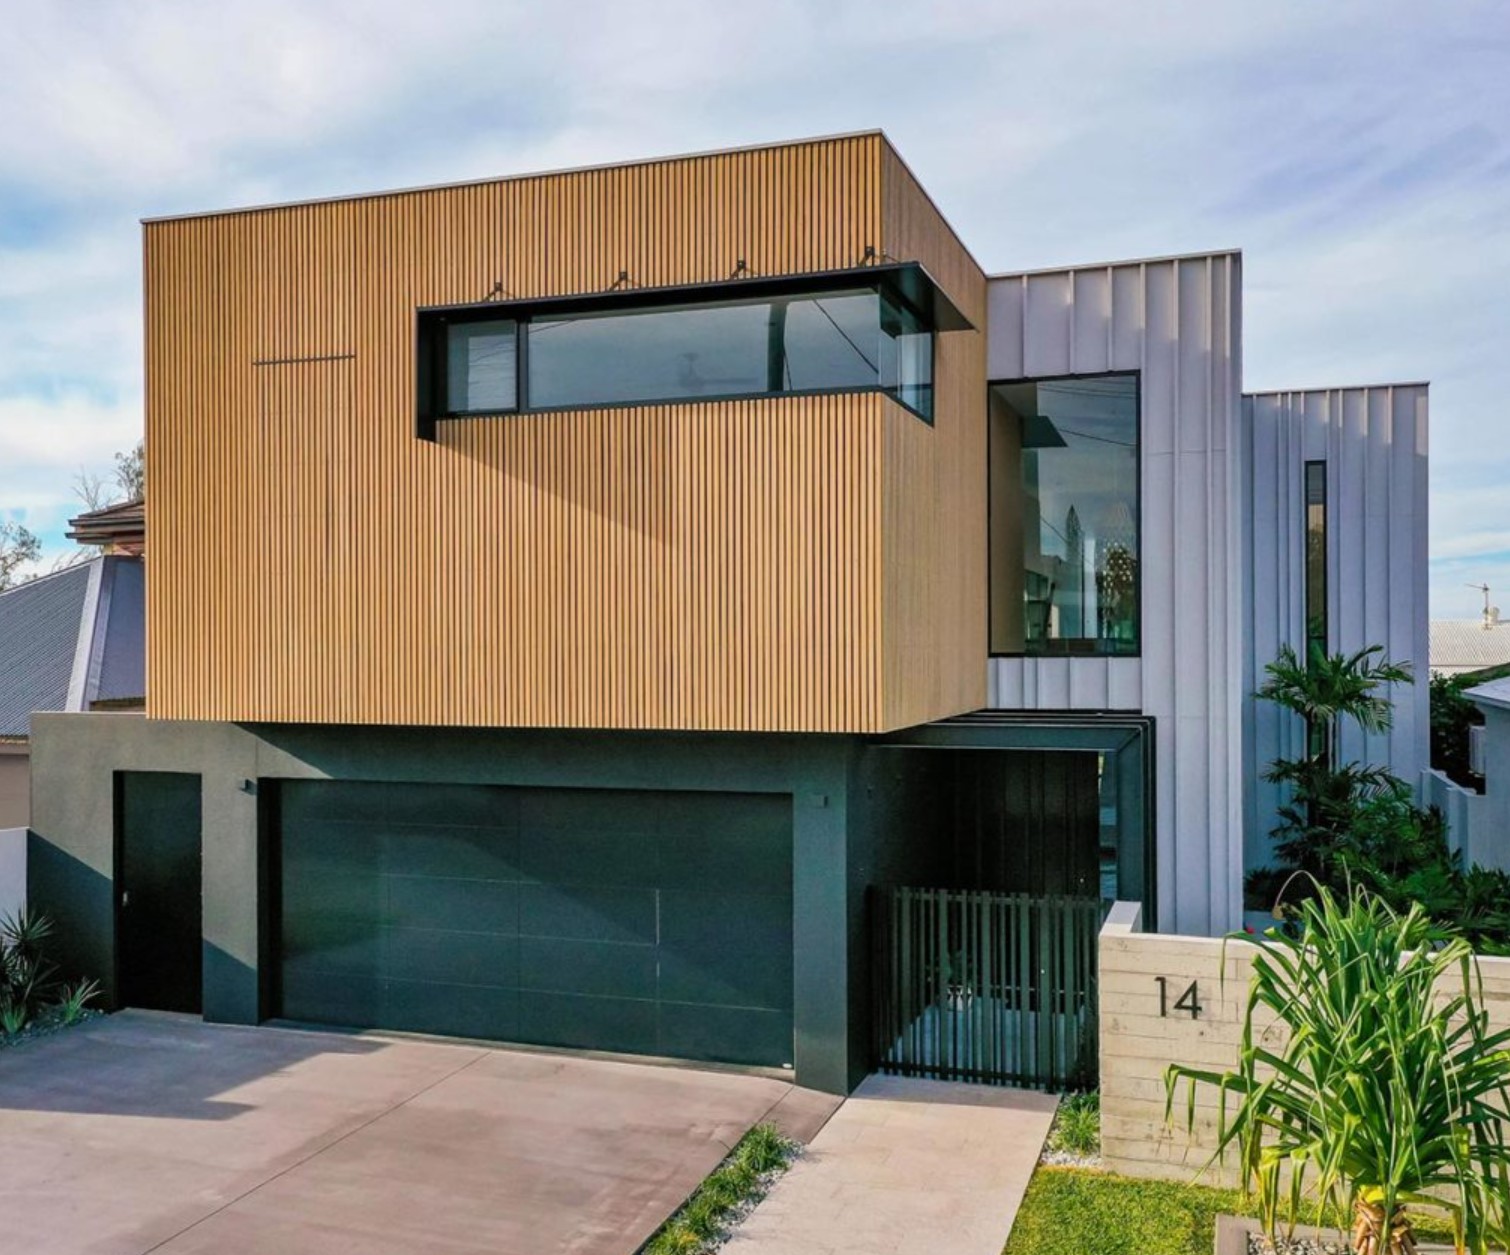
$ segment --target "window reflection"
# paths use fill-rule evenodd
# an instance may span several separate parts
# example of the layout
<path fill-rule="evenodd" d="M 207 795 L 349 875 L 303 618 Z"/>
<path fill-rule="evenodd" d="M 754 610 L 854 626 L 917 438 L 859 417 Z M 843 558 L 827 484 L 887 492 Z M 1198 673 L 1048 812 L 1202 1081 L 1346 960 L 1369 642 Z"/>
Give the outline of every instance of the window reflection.
<path fill-rule="evenodd" d="M 1055 379 L 993 385 L 990 390 L 991 650 L 999 654 L 1136 654 L 1139 646 L 1138 405 L 1135 375 Z"/>
<path fill-rule="evenodd" d="M 511 319 L 451 325 L 447 331 L 447 394 L 452 412 L 479 413 L 513 410 L 517 403 L 517 323 Z"/>

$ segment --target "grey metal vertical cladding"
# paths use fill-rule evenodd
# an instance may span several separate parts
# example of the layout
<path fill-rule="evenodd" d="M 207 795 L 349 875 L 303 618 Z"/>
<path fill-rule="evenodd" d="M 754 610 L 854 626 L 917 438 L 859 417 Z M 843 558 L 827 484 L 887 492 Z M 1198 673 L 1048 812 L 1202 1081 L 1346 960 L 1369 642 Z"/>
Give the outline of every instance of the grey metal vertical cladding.
<path fill-rule="evenodd" d="M 1396 693 L 1395 726 L 1386 734 L 1365 735 L 1351 728 L 1343 736 L 1343 752 L 1347 757 L 1387 766 L 1404 780 L 1415 781 L 1428 759 L 1429 718 L 1427 678 L 1427 385 L 1412 383 L 1252 394 L 1244 397 L 1244 478 L 1252 509 L 1244 512 L 1243 570 L 1252 611 L 1245 631 L 1246 864 L 1249 868 L 1266 864 L 1280 791 L 1260 778 L 1269 761 L 1302 752 L 1299 721 L 1250 696 L 1262 678 L 1262 668 L 1284 643 L 1303 650 L 1305 525 L 1302 483 L 1306 461 L 1326 461 L 1328 547 L 1326 576 L 1329 649 L 1346 652 L 1381 644 L 1392 659 L 1412 662 L 1420 678 L 1412 688 Z"/>
<path fill-rule="evenodd" d="M 989 697 L 995 708 L 1133 710 L 1156 716 L 1158 915 L 1164 928 L 1197 934 L 1225 930 L 1239 918 L 1242 857 L 1241 634 L 1244 618 L 1238 529 L 1232 516 L 1239 503 L 1237 432 L 1241 370 L 1241 257 L 1236 251 L 994 277 L 988 287 L 988 375 L 994 380 L 1127 371 L 1141 373 L 1141 658 L 992 658 Z"/>

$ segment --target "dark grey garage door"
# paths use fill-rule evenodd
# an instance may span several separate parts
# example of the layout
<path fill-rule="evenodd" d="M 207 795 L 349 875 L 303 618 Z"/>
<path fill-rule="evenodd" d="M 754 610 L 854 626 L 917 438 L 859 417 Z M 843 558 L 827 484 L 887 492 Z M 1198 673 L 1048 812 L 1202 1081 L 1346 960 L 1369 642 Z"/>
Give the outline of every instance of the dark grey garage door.
<path fill-rule="evenodd" d="M 788 796 L 287 781 L 279 789 L 281 839 L 281 1015 L 292 1020 L 780 1066 L 792 1062 L 791 804 Z"/>

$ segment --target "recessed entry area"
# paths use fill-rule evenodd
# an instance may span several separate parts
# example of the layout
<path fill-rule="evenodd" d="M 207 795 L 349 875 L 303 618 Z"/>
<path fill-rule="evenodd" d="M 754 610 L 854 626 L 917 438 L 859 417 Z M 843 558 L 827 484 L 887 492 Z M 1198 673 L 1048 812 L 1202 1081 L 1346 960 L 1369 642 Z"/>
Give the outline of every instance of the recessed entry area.
<path fill-rule="evenodd" d="M 274 1013 L 286 1019 L 768 1066 L 792 1064 L 792 807 L 790 795 L 531 788 L 438 784 L 284 781 L 263 783 L 277 812 L 278 988 Z"/>

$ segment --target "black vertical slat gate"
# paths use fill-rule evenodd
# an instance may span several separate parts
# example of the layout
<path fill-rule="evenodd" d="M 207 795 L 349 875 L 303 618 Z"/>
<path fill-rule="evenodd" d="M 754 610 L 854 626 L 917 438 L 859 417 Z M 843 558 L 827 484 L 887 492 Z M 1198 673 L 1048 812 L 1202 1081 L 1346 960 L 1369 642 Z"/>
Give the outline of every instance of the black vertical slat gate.
<path fill-rule="evenodd" d="M 881 1072 L 1057 1090 L 1095 1086 L 1097 1076 L 1097 940 L 1103 907 L 1098 899 L 910 888 L 872 888 L 874 1053 Z"/>

